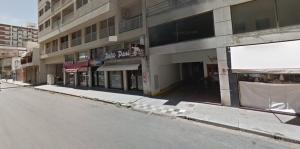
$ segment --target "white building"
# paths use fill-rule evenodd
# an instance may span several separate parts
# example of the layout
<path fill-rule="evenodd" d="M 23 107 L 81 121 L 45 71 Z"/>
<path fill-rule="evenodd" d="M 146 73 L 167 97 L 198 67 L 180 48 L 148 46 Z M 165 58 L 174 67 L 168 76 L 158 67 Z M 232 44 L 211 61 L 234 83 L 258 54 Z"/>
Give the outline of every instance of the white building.
<path fill-rule="evenodd" d="M 150 50 L 149 50 L 151 89 L 153 95 L 159 94 L 166 91 L 171 90 L 179 84 L 184 87 L 184 92 L 190 92 L 191 96 L 207 97 L 212 99 L 212 102 L 218 102 L 224 105 L 231 106 L 256 108 L 266 110 L 273 109 L 281 111 L 296 112 L 300 113 L 300 105 L 299 100 L 294 97 L 299 97 L 298 93 L 293 92 L 293 97 L 289 98 L 287 90 L 284 86 L 299 84 L 299 61 L 294 55 L 300 53 L 294 49 L 300 49 L 299 44 L 300 40 L 293 43 L 286 43 L 286 41 L 296 40 L 300 39 L 300 15 L 299 11 L 300 7 L 300 2 L 297 0 L 228 0 L 224 1 L 218 0 L 147 0 L 147 21 L 149 29 Z M 267 88 L 266 90 L 272 93 L 279 93 L 280 95 L 263 94 L 264 92 L 257 92 L 248 88 L 258 84 L 265 87 L 270 86 L 279 86 L 283 89 L 276 92 L 276 87 Z M 250 51 L 254 48 L 246 45 L 257 45 L 255 53 Z M 215 100 L 216 90 L 218 90 L 220 100 Z M 219 80 L 219 87 L 214 85 L 214 80 Z M 278 44 L 272 45 L 260 45 L 274 42 Z M 281 48 L 272 51 L 273 46 Z M 254 98 L 247 96 L 248 91 Z M 284 59 L 280 59 L 277 55 L 282 55 Z M 284 51 L 293 52 L 285 55 Z M 241 60 L 243 60 L 243 65 L 238 65 Z M 243 85 L 244 81 L 251 84 Z M 218 79 L 214 74 L 218 74 Z M 176 89 L 175 92 L 182 91 Z M 277 79 L 280 83 L 276 84 Z M 257 66 L 266 66 L 261 68 Z"/>

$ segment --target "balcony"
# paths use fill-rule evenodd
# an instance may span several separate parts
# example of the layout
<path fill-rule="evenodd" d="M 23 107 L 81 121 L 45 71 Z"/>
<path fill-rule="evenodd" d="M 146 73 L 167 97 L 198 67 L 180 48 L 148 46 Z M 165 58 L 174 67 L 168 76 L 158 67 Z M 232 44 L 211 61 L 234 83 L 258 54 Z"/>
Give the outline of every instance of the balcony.
<path fill-rule="evenodd" d="M 199 0 L 163 0 L 165 1 L 158 2 L 150 6 L 148 6 L 147 10 L 147 14 L 148 16 L 152 16 L 163 12 L 172 10 L 178 8 L 184 7 L 198 3 Z"/>
<path fill-rule="evenodd" d="M 142 15 L 138 15 L 138 16 L 125 20 L 121 21 L 119 25 L 119 32 L 121 33 L 129 31 L 136 29 L 141 28 L 143 24 L 142 19 Z"/>
<path fill-rule="evenodd" d="M 72 47 L 77 46 L 81 44 L 81 37 L 76 38 L 71 40 L 71 45 Z"/>
<path fill-rule="evenodd" d="M 60 48 L 61 50 L 66 49 L 69 47 L 68 42 L 69 41 L 65 42 L 62 42 Z"/>
<path fill-rule="evenodd" d="M 86 34 L 85 37 L 85 43 L 86 43 L 97 40 L 97 33 L 95 32 L 91 32 L 93 33 Z"/>
<path fill-rule="evenodd" d="M 51 11 L 53 12 L 57 11 L 60 7 L 60 0 L 53 0 L 52 3 Z"/>

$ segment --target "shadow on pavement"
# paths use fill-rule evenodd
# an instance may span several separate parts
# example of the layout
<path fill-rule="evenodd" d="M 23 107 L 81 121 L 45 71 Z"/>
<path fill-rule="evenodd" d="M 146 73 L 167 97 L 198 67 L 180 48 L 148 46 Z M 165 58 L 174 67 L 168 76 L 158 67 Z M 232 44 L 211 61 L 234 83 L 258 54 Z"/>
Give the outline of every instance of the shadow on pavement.
<path fill-rule="evenodd" d="M 296 126 L 300 126 L 300 117 L 297 117 L 293 119 L 286 122 L 286 124 L 295 125 Z"/>

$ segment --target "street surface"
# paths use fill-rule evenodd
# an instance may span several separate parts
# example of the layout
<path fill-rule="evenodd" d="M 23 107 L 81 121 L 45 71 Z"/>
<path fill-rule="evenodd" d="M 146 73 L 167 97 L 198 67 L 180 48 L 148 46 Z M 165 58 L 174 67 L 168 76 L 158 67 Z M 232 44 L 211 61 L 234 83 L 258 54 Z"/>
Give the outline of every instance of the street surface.
<path fill-rule="evenodd" d="M 299 145 L 293 144 L 242 132 L 191 122 L 189 121 L 145 114 L 103 103 L 79 98 L 35 90 L 31 88 L 20 87 L 8 84 L 1 84 L 0 99 L 0 149 L 300 149 Z"/>

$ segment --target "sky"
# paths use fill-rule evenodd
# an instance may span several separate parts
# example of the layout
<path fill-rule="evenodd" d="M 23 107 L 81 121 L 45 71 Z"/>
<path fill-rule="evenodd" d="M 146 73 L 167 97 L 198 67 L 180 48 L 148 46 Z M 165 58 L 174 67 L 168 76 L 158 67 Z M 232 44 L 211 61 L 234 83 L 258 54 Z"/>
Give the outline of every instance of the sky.
<path fill-rule="evenodd" d="M 38 21 L 37 14 L 38 16 L 37 5 L 37 0 L 0 0 L 0 23 L 7 24 L 9 24 L 21 26 L 26 26 L 27 23 L 33 23 L 37 24 L 37 19 Z"/>

